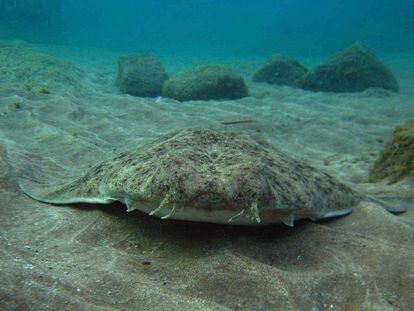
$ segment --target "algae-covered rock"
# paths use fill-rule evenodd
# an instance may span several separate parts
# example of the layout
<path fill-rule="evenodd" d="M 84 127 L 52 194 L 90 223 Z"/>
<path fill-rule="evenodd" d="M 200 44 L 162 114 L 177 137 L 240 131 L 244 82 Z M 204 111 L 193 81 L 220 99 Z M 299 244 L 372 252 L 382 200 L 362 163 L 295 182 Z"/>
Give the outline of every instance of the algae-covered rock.
<path fill-rule="evenodd" d="M 258 82 L 265 82 L 274 85 L 278 85 L 297 86 L 300 84 L 301 80 L 308 71 L 309 70 L 297 61 L 297 60 L 278 54 L 276 54 L 261 68 L 255 73 L 253 77 L 253 81 Z"/>
<path fill-rule="evenodd" d="M 410 174 L 414 174 L 414 119 L 401 126 L 396 127 L 391 140 L 387 142 L 377 161 L 375 163 L 370 172 L 370 182 L 376 182 L 388 178 L 391 182 L 395 182 Z"/>
<path fill-rule="evenodd" d="M 52 56 L 34 48 L 27 44 L 13 43 L 9 45 L 3 42 L 0 46 L 0 88 L 4 89 L 11 88 L 20 88 L 26 91 L 37 91 L 41 89 L 48 90 L 52 89 L 61 91 L 68 88 L 79 92 L 83 87 L 81 81 L 83 72 L 68 61 Z"/>
<path fill-rule="evenodd" d="M 236 99 L 248 96 L 248 90 L 244 80 L 242 77 L 234 73 L 228 68 L 224 66 L 210 65 L 198 66 L 192 70 L 179 74 L 165 82 L 163 89 L 163 96 L 173 98 L 181 101 L 198 100 L 223 99 Z"/>
<path fill-rule="evenodd" d="M 397 92 L 399 87 L 396 79 L 389 69 L 382 64 L 371 50 L 367 46 L 357 43 L 338 53 L 319 66 L 305 77 L 301 85 L 302 88 L 317 91 L 348 92 L 359 92 L 373 87 L 391 90 Z"/>
<path fill-rule="evenodd" d="M 163 83 L 169 78 L 160 60 L 156 57 L 152 55 L 140 55 L 136 56 L 123 56 L 118 59 L 118 69 L 117 84 L 121 92 L 136 96 L 149 97 L 155 97 L 161 95 L 162 87 Z"/>

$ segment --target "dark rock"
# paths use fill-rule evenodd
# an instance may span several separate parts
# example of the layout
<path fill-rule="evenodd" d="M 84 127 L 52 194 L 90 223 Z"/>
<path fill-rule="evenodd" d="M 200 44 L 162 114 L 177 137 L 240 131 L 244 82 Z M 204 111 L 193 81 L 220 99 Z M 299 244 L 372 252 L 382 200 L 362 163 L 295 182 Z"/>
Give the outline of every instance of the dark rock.
<path fill-rule="evenodd" d="M 319 66 L 305 77 L 301 85 L 302 88 L 317 91 L 348 92 L 359 92 L 373 87 L 386 89 L 398 92 L 399 87 L 396 79 L 389 69 L 382 64 L 368 47 L 361 44 L 357 43 L 338 53 Z"/>
<path fill-rule="evenodd" d="M 163 96 L 173 98 L 181 101 L 198 100 L 223 99 L 236 99 L 248 96 L 248 90 L 244 80 L 242 77 L 232 72 L 229 68 L 222 66 L 205 65 L 197 67 L 190 71 L 181 73 L 165 82 L 163 89 Z"/>
<path fill-rule="evenodd" d="M 392 182 L 397 182 L 402 178 L 410 174 L 414 174 L 414 120 L 408 122 L 401 126 L 396 127 L 391 140 L 387 142 L 379 157 L 370 171 L 370 182 L 376 182 L 388 178 Z"/>
<path fill-rule="evenodd" d="M 260 69 L 255 73 L 253 77 L 253 81 L 258 82 L 265 82 L 274 85 L 285 85 L 294 87 L 299 85 L 302 79 L 307 72 L 308 74 L 308 69 L 301 64 L 296 60 L 282 55 L 276 54 Z"/>
<path fill-rule="evenodd" d="M 146 56 L 123 56 L 118 59 L 118 69 L 117 84 L 121 92 L 136 96 L 151 97 L 155 97 L 161 95 L 162 87 L 163 83 L 169 78 L 161 62 L 157 57 L 150 55 Z"/>

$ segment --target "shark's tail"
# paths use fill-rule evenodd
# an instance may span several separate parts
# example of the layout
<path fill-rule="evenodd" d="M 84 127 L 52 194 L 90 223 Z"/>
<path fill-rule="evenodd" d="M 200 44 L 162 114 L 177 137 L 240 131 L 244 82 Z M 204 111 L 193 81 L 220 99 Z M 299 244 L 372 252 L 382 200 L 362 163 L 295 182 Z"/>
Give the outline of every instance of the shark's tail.
<path fill-rule="evenodd" d="M 414 209 L 414 176 L 405 179 L 396 184 L 376 183 L 358 184 L 356 188 L 363 192 L 368 200 L 377 204 L 381 206 L 385 209 L 392 213 L 402 213 L 410 209 Z"/>

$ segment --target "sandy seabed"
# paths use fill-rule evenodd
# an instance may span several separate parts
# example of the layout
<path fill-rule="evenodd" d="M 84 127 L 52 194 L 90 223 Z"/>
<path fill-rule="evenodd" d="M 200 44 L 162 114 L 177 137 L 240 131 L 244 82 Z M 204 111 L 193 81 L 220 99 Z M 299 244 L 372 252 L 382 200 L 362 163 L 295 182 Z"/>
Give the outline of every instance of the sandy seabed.
<path fill-rule="evenodd" d="M 400 215 L 392 215 L 373 203 L 364 204 L 349 216 L 321 222 L 301 221 L 291 228 L 281 225 L 258 228 L 235 227 L 161 220 L 138 212 L 127 213 L 122 203 L 103 206 L 53 206 L 34 201 L 18 190 L 17 181 L 24 175 L 51 183 L 63 182 L 79 176 L 91 166 L 115 153 L 135 146 L 171 130 L 186 127 L 222 127 L 259 133 L 294 156 L 330 173 L 359 190 L 370 194 L 391 196 L 414 202 L 414 178 L 408 178 L 394 185 L 368 183 L 368 171 L 394 127 L 414 118 L 414 54 L 379 55 L 399 79 L 401 90 L 399 94 L 372 89 L 360 93 L 344 94 L 312 92 L 251 82 L 251 75 L 266 59 L 172 57 L 160 56 L 170 74 L 202 63 L 229 63 L 246 78 L 251 96 L 238 100 L 192 101 L 183 103 L 167 98 L 141 98 L 120 94 L 115 87 L 117 53 L 75 48 L 22 45 L 22 49 L 50 54 L 73 64 L 76 81 L 66 82 L 53 74 L 44 84 L 46 92 L 38 87 L 29 89 L 16 82 L 0 88 L 0 196 L 0 309 L 37 310 L 73 309 L 92 310 L 338 310 L 410 310 L 414 304 L 414 207 Z M 223 126 L 223 121 L 254 120 L 250 123 Z M 321 60 L 304 58 L 304 63 L 313 65 Z"/>

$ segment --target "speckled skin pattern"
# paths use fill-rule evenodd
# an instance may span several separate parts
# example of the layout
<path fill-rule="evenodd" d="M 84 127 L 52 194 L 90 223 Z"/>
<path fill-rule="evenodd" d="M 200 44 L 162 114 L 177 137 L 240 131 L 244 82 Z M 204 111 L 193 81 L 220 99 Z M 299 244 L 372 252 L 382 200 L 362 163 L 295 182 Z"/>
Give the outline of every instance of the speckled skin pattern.
<path fill-rule="evenodd" d="M 66 185 L 39 190 L 23 185 L 22 189 L 30 196 L 41 201 L 60 204 L 82 202 L 108 203 L 119 200 L 127 204 L 129 210 L 140 209 L 148 212 L 148 208 L 140 208 L 140 205 L 152 206 L 156 216 L 166 215 L 159 212 L 163 209 L 169 210 L 169 218 L 185 219 L 181 217 L 174 217 L 185 211 L 203 211 L 203 215 L 216 213 L 233 214 L 236 223 L 238 218 L 250 219 L 251 223 L 239 222 L 245 224 L 281 222 L 291 222 L 295 219 L 308 218 L 316 219 L 347 214 L 362 200 L 360 195 L 333 177 L 293 158 L 278 148 L 269 144 L 261 138 L 246 134 L 214 129 L 182 129 L 167 134 L 147 144 L 119 154 L 95 166 L 82 177 Z M 199 216 L 196 221 L 212 221 Z M 234 220 L 228 218 L 222 221 L 213 221 L 227 223 Z"/>

